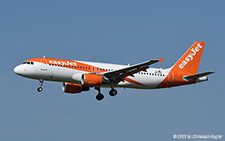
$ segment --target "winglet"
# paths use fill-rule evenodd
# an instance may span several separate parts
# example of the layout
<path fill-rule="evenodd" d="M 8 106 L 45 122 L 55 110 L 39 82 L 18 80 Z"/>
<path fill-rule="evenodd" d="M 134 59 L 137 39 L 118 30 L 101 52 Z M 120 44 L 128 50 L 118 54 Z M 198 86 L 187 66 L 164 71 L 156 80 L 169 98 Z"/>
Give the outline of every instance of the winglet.
<path fill-rule="evenodd" d="M 162 61 L 164 58 L 164 57 L 160 59 L 158 59 L 159 62 L 162 63 Z"/>

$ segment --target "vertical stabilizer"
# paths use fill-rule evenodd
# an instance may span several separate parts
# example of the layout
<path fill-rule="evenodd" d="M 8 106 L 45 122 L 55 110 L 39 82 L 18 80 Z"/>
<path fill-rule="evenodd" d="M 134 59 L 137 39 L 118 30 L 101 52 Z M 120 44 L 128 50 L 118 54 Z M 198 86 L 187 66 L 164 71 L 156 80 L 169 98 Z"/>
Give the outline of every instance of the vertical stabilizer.
<path fill-rule="evenodd" d="M 192 75 L 197 74 L 198 69 L 200 62 L 204 47 L 205 43 L 205 42 L 196 41 L 185 53 L 175 64 L 172 68 L 173 72 L 179 72 L 183 74 L 185 74 Z"/>

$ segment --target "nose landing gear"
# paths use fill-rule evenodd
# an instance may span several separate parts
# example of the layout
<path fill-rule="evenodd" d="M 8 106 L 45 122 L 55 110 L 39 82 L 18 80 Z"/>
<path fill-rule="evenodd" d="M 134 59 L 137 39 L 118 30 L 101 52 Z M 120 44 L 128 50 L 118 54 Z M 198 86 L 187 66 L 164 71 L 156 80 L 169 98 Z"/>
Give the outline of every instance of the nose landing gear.
<path fill-rule="evenodd" d="M 40 92 L 44 89 L 42 87 L 38 87 L 37 90 L 39 92 Z"/>
<path fill-rule="evenodd" d="M 43 80 L 39 80 L 39 85 L 41 86 L 37 88 L 37 91 L 40 92 L 44 89 L 42 87 L 43 85 L 44 80 L 43 82 Z"/>

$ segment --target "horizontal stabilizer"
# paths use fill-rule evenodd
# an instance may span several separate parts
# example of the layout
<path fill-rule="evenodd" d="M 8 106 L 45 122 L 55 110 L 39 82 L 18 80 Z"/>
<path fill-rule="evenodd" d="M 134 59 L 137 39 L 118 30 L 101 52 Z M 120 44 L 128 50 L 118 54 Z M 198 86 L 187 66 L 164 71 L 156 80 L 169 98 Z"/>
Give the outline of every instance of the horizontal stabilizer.
<path fill-rule="evenodd" d="M 215 72 L 207 72 L 198 74 L 194 75 L 188 76 L 183 77 L 189 81 L 195 79 L 197 79 L 201 77 L 209 75 Z"/>

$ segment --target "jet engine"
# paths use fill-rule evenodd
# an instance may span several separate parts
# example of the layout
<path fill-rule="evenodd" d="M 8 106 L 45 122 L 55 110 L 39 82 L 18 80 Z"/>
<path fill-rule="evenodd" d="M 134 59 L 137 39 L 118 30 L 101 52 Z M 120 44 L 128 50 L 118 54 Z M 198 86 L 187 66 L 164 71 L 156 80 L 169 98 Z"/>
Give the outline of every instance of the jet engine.
<path fill-rule="evenodd" d="M 91 89 L 88 87 L 73 83 L 64 82 L 62 86 L 62 90 L 66 93 L 72 93 L 70 94 L 75 93 L 81 93 L 83 91 L 88 91 Z"/>
<path fill-rule="evenodd" d="M 103 84 L 108 84 L 109 82 L 109 80 L 104 77 L 100 75 L 92 74 L 82 74 L 81 79 L 81 84 L 84 86 L 93 87 L 97 86 L 101 86 Z"/>

